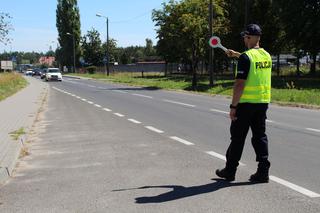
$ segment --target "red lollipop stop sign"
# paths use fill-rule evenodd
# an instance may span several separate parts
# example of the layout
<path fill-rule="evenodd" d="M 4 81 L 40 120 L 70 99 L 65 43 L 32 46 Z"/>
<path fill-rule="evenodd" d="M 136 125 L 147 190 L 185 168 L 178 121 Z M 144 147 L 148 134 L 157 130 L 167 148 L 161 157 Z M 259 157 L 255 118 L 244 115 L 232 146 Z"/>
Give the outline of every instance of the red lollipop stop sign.
<path fill-rule="evenodd" d="M 209 41 L 209 45 L 213 48 L 220 48 L 226 52 L 227 52 L 227 48 L 224 47 L 221 43 L 221 42 L 220 38 L 216 36 L 212 36 Z"/>

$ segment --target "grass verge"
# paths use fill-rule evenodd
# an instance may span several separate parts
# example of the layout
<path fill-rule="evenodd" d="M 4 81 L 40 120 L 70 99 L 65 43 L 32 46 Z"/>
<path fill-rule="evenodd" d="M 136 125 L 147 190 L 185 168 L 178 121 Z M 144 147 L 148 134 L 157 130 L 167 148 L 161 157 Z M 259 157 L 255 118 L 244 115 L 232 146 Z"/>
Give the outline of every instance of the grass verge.
<path fill-rule="evenodd" d="M 18 91 L 27 86 L 28 82 L 19 74 L 15 73 L 0 73 L 0 101 L 14 94 Z"/>
<path fill-rule="evenodd" d="M 213 95 L 223 95 L 232 96 L 233 79 L 232 76 L 220 76 L 216 78 L 214 87 L 208 87 L 209 82 L 208 77 L 204 76 L 199 77 L 197 87 L 194 91 L 191 85 L 191 76 L 170 76 L 166 77 L 158 73 L 145 73 L 143 78 L 141 73 L 118 73 L 107 76 L 104 74 L 98 73 L 96 74 L 72 74 L 75 76 L 86 77 L 118 83 L 123 83 L 129 85 L 146 87 L 146 89 L 163 89 L 178 90 L 198 92 Z M 278 77 L 274 76 L 272 80 L 272 102 L 284 105 L 290 105 L 311 108 L 320 108 L 320 78 L 314 77 L 294 77 L 290 76 L 286 77 Z"/>

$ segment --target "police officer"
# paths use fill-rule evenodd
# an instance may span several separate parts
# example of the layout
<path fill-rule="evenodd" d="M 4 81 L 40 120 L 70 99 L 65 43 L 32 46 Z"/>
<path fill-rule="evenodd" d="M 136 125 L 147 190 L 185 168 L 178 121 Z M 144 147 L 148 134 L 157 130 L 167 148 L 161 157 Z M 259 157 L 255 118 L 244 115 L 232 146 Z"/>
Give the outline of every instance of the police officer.
<path fill-rule="evenodd" d="M 236 172 L 242 154 L 245 141 L 250 126 L 252 133 L 252 137 L 251 141 L 256 154 L 256 160 L 258 164 L 257 172 L 249 177 L 251 182 L 269 182 L 269 173 L 270 163 L 268 160 L 268 140 L 265 132 L 266 126 L 266 114 L 271 96 L 271 76 L 272 60 L 269 53 L 259 46 L 260 37 L 262 33 L 261 28 L 255 24 L 249 24 L 241 34 L 243 38 L 247 51 L 240 53 L 233 50 L 228 50 L 226 54 L 230 57 L 239 57 L 235 83 L 234 84 L 232 102 L 230 106 L 230 113 L 231 125 L 230 129 L 231 135 L 231 142 L 226 153 L 226 164 L 225 168 L 216 170 L 216 175 L 229 181 L 234 181 Z"/>

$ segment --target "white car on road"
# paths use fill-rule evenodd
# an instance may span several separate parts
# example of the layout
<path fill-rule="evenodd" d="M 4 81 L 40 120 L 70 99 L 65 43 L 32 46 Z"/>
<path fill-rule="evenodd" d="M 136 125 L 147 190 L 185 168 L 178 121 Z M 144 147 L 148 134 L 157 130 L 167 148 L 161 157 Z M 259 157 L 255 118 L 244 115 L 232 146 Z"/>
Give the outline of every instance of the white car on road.
<path fill-rule="evenodd" d="M 62 81 L 62 75 L 59 69 L 60 68 L 48 68 L 46 72 L 45 79 L 46 81 L 55 80 Z"/>

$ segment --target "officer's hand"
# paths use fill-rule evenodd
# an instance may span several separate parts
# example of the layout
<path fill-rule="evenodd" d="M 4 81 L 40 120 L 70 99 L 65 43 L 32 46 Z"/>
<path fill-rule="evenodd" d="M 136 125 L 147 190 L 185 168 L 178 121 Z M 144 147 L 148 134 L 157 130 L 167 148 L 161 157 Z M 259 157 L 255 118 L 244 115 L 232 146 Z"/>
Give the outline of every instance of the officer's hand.
<path fill-rule="evenodd" d="M 240 53 L 231 49 L 228 49 L 226 52 L 227 56 L 230 57 L 237 57 L 237 59 L 240 55 Z"/>
<path fill-rule="evenodd" d="M 237 119 L 236 114 L 236 109 L 230 109 L 230 111 L 229 115 L 231 120 L 234 121 Z"/>

